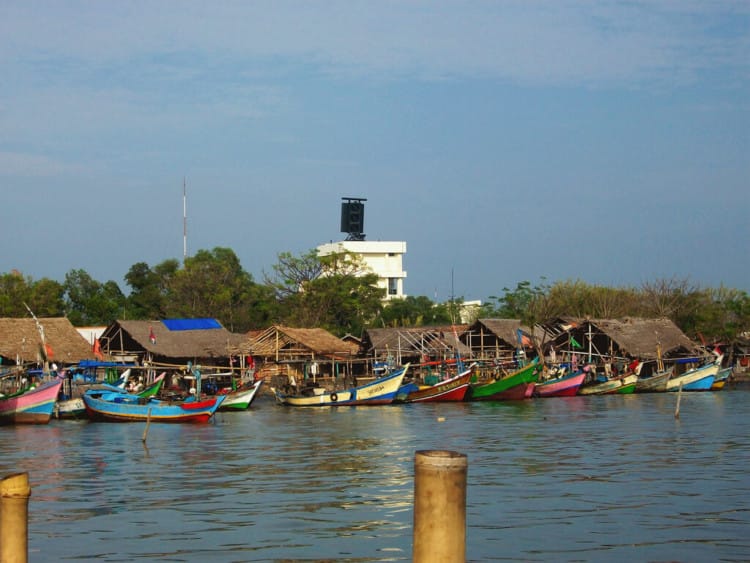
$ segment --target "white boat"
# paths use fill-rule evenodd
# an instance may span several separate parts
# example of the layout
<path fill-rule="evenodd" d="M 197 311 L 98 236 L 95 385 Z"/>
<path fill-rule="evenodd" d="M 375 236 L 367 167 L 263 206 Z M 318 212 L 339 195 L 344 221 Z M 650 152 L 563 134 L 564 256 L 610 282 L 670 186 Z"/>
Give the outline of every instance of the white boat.
<path fill-rule="evenodd" d="M 276 399 L 280 404 L 292 406 L 344 406 L 367 405 L 380 405 L 393 403 L 408 369 L 409 363 L 398 369 L 385 376 L 363 385 L 345 390 L 323 391 L 315 391 L 311 394 L 291 395 L 275 390 Z"/>

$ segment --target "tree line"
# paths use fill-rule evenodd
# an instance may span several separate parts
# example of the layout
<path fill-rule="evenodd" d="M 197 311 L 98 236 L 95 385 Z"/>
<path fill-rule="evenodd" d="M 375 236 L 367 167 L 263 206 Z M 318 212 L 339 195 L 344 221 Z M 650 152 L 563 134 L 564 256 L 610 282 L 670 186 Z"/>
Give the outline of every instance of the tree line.
<path fill-rule="evenodd" d="M 243 269 L 234 251 L 218 246 L 212 250 L 201 250 L 183 262 L 171 258 L 152 266 L 142 261 L 131 266 L 124 278 L 127 295 L 115 281 L 98 282 L 82 269 L 69 270 L 62 283 L 46 278 L 35 280 L 16 271 L 0 274 L 0 317 L 28 317 L 27 305 L 38 317 L 67 317 L 74 326 L 107 325 L 118 319 L 146 320 L 151 319 L 205 317 L 216 318 L 231 332 L 244 332 L 277 324 L 299 327 L 322 327 L 337 335 L 352 334 L 358 336 L 367 328 L 440 325 L 460 322 L 464 298 L 437 303 L 422 295 L 384 302 L 384 290 L 377 286 L 377 275 L 368 271 L 356 255 L 345 252 L 321 256 L 314 249 L 299 255 L 284 252 L 259 282 Z M 517 318 L 529 326 L 555 317 L 598 318 L 669 318 L 692 339 L 732 343 L 750 331 L 750 297 L 745 290 L 701 287 L 685 279 L 660 279 L 634 287 L 606 287 L 575 280 L 548 282 L 544 278 L 537 283 L 522 280 L 513 288 L 503 288 L 498 296 L 489 296 L 482 306 L 472 311 L 473 318 Z"/>

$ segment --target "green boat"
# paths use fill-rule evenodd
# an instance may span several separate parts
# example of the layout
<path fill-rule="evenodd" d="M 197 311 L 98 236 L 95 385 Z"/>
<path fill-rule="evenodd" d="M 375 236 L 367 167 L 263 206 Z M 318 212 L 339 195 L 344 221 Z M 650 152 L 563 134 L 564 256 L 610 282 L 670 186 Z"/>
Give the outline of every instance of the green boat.
<path fill-rule="evenodd" d="M 542 368 L 536 357 L 529 364 L 506 376 L 488 383 L 480 384 L 472 384 L 467 395 L 467 400 L 473 401 L 492 400 L 518 400 L 531 397 L 536 383 Z"/>

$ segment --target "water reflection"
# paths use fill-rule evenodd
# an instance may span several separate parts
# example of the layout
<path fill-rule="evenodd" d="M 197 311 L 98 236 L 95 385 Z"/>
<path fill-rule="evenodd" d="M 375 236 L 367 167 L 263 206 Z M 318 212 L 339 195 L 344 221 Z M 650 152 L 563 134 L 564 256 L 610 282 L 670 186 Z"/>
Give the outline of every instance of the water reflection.
<path fill-rule="evenodd" d="M 250 412 L 221 414 L 211 425 L 151 425 L 146 445 L 142 441 L 144 425 L 54 421 L 46 427 L 0 427 L 0 472 L 30 471 L 33 491 L 30 512 L 30 560 L 98 559 L 104 561 L 147 560 L 276 561 L 291 560 L 410 561 L 414 452 L 425 449 L 447 449 L 467 453 L 469 460 L 467 503 L 467 553 L 469 560 L 750 560 L 750 542 L 746 538 L 750 490 L 745 467 L 750 440 L 743 428 L 750 409 L 750 393 L 734 391 L 683 395 L 679 420 L 674 418 L 674 394 L 621 397 L 577 397 L 506 403 L 431 404 L 339 409 L 286 409 L 262 400 Z"/>

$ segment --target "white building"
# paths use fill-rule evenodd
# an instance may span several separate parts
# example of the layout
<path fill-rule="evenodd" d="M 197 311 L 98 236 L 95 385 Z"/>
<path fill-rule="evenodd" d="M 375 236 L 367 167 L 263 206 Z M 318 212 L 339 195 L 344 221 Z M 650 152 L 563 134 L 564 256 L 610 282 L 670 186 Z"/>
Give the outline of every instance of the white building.
<path fill-rule="evenodd" d="M 322 257 L 333 253 L 348 252 L 358 255 L 364 264 L 373 272 L 378 275 L 378 286 L 386 290 L 386 299 L 402 298 L 406 297 L 404 290 L 404 283 L 407 273 L 403 269 L 403 256 L 406 252 L 406 242 L 396 241 L 381 241 L 347 240 L 346 241 L 327 243 L 317 247 L 318 252 Z"/>

